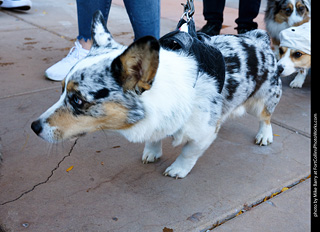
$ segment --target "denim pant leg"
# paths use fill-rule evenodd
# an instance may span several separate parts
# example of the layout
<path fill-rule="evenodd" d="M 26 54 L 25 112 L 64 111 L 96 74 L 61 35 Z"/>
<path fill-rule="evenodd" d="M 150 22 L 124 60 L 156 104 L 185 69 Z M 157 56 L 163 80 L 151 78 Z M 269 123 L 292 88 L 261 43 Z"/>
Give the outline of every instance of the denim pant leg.
<path fill-rule="evenodd" d="M 160 0 L 124 0 L 125 6 L 131 22 L 134 32 L 135 36 L 135 40 L 148 35 L 152 36 L 158 39 L 160 36 Z"/>
<path fill-rule="evenodd" d="M 249 29 L 255 28 L 255 30 L 258 26 L 259 25 L 255 22 L 252 21 L 258 16 L 261 2 L 261 0 L 240 0 L 239 5 L 239 18 L 234 21 L 238 24 L 238 28 L 251 28 Z"/>
<path fill-rule="evenodd" d="M 78 29 L 79 33 L 77 38 L 78 40 L 83 39 L 86 41 L 91 38 L 91 27 L 92 17 L 94 13 L 99 9 L 102 13 L 104 17 L 106 22 L 109 14 L 109 12 L 111 5 L 111 0 L 77 0 L 77 7 L 78 25 Z"/>

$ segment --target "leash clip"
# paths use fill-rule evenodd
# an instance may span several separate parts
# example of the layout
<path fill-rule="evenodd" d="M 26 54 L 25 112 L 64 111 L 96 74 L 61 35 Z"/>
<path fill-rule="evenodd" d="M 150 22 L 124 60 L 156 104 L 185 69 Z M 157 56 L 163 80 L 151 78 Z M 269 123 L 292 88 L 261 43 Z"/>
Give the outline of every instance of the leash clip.
<path fill-rule="evenodd" d="M 185 4 L 181 3 L 181 4 L 184 8 L 184 12 L 180 19 L 184 19 L 182 18 L 186 17 L 186 22 L 189 23 L 189 22 L 192 18 L 192 17 L 194 14 L 195 10 L 193 0 L 187 0 L 187 3 Z"/>

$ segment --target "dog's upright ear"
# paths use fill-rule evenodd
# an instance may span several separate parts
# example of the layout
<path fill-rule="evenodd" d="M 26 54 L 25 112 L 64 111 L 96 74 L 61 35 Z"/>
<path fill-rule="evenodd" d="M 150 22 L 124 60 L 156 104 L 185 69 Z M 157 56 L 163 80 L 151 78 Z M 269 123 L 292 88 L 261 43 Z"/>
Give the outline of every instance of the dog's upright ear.
<path fill-rule="evenodd" d="M 140 93 L 151 88 L 151 85 L 157 71 L 159 62 L 159 55 L 160 45 L 158 41 L 154 37 L 150 36 L 146 36 L 136 41 L 132 44 L 119 56 L 112 62 L 111 69 L 116 80 L 123 88 L 123 91 L 133 90 Z"/>
<path fill-rule="evenodd" d="M 103 46 L 107 46 L 112 43 L 113 39 L 111 35 L 106 26 L 106 23 L 102 14 L 99 10 L 95 12 L 93 16 L 91 28 L 91 33 L 93 42 L 92 46 L 95 47 Z"/>

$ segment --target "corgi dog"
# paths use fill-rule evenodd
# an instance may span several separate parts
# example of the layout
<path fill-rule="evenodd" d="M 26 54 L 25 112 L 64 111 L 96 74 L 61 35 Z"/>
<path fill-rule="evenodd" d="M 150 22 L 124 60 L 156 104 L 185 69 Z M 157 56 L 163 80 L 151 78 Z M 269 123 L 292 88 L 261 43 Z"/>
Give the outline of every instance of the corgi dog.
<path fill-rule="evenodd" d="M 289 86 L 292 88 L 301 88 L 304 83 L 306 77 L 308 73 L 309 68 L 311 67 L 311 55 L 308 54 L 300 50 L 288 48 L 286 47 L 281 47 L 279 48 L 280 56 L 279 65 L 281 65 L 282 66 L 284 70 L 281 75 L 285 77 L 297 72 L 297 74 L 294 79 L 294 80 L 290 82 Z"/>
<path fill-rule="evenodd" d="M 131 142 L 145 142 L 145 146 L 142 156 L 142 163 L 154 162 L 162 156 L 161 140 L 169 136 L 173 138 L 173 146 L 184 144 L 181 153 L 175 161 L 164 171 L 164 175 L 176 178 L 184 178 L 192 170 L 198 159 L 207 149 L 216 138 L 222 123 L 231 115 L 243 114 L 247 111 L 257 116 L 260 122 L 260 126 L 255 142 L 260 145 L 267 145 L 273 142 L 273 136 L 271 124 L 271 117 L 280 99 L 282 91 L 279 71 L 275 57 L 270 47 L 270 41 L 267 33 L 261 30 L 251 31 L 244 35 L 207 37 L 203 35 L 201 44 L 202 65 L 196 56 L 179 49 L 170 49 L 161 45 L 155 38 L 148 36 L 137 40 L 128 47 L 122 46 L 114 40 L 106 27 L 101 13 L 97 12 L 93 17 L 92 34 L 93 45 L 88 55 L 74 66 L 67 75 L 62 84 L 62 93 L 58 101 L 32 123 L 31 128 L 40 137 L 48 142 L 55 143 L 68 139 L 78 137 L 90 132 L 101 130 L 117 131 Z M 203 63 L 214 66 L 212 59 L 206 61 L 205 53 L 217 48 L 221 51 L 216 53 L 215 61 L 223 72 L 223 78 L 218 78 L 214 71 L 204 68 Z"/>
<path fill-rule="evenodd" d="M 279 35 L 281 31 L 290 27 L 294 26 L 298 26 L 309 21 L 311 16 L 311 5 L 309 0 L 268 0 L 264 20 L 266 25 L 266 29 L 271 37 L 275 52 L 278 58 L 279 56 L 278 52 L 279 50 L 280 39 Z"/>
<path fill-rule="evenodd" d="M 288 76 L 296 72 L 298 72 L 294 79 L 290 84 L 290 88 L 301 88 L 304 82 L 307 75 L 308 71 L 311 66 L 311 31 L 310 22 L 304 24 L 297 27 L 292 27 L 281 31 L 280 36 L 280 45 L 279 49 L 280 59 L 277 63 L 284 69 L 281 75 L 284 76 Z"/>

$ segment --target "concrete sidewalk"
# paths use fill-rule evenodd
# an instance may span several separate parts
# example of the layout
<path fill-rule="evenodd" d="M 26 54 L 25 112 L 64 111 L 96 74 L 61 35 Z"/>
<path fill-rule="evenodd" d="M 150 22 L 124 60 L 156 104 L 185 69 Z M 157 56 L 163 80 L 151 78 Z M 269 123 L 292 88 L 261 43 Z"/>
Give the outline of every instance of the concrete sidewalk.
<path fill-rule="evenodd" d="M 266 147 L 257 146 L 253 142 L 258 129 L 258 120 L 248 115 L 240 119 L 227 121 L 222 127 L 216 140 L 185 179 L 176 180 L 162 175 L 163 171 L 175 160 L 182 147 L 172 148 L 170 138 L 164 141 L 164 156 L 154 164 L 142 165 L 141 158 L 144 144 L 132 144 L 117 134 L 97 132 L 77 140 L 54 145 L 48 144 L 34 135 L 30 128 L 31 122 L 58 100 L 61 90 L 60 83 L 48 81 L 44 76 L 44 71 L 65 56 L 73 45 L 73 40 L 77 35 L 77 20 L 75 0 L 33 0 L 33 8 L 28 12 L 16 12 L 0 10 L 0 32 L 2 37 L 0 51 L 0 137 L 4 162 L 0 168 L 0 231 L 30 231 L 34 232 L 53 231 L 100 231 L 149 232 L 223 231 L 310 231 L 310 179 L 304 179 L 310 175 L 310 77 L 301 89 L 289 89 L 290 78 L 283 78 L 283 95 L 273 117 L 274 143 Z M 132 42 L 133 32 L 121 0 L 115 0 L 111 9 L 108 27 L 117 41 L 127 45 Z M 180 0 L 162 0 L 161 35 L 173 30 L 181 14 Z M 236 33 L 234 21 L 237 16 L 237 9 L 226 8 L 223 33 Z M 195 23 L 199 28 L 205 23 L 202 16 L 202 1 L 196 1 Z M 273 193 L 281 191 L 285 187 L 292 187 L 265 202 Z M 260 28 L 264 28 L 262 13 L 257 19 Z M 72 171 L 65 171 L 73 165 Z"/>

